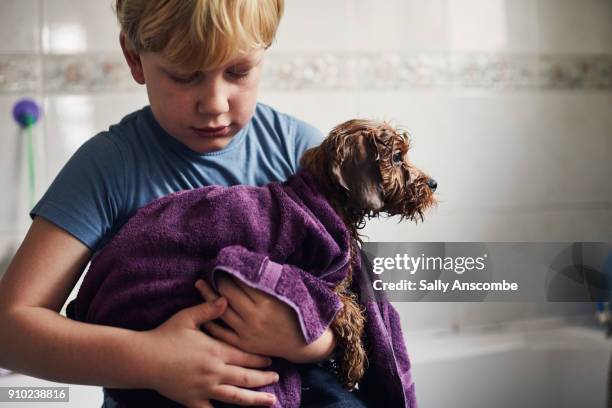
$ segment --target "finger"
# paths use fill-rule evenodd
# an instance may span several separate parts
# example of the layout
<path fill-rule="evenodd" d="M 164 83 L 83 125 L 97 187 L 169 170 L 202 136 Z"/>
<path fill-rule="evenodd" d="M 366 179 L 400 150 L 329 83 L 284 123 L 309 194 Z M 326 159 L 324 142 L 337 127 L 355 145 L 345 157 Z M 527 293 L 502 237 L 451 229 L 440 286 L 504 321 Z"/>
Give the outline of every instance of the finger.
<path fill-rule="evenodd" d="M 232 328 L 237 331 L 242 327 L 243 322 L 239 315 L 229 306 L 220 318 Z M 216 292 L 215 293 L 208 283 L 203 280 L 197 280 L 195 285 L 198 290 L 207 302 L 211 302 L 220 297 Z"/>
<path fill-rule="evenodd" d="M 226 297 L 233 310 L 235 310 L 240 317 L 248 316 L 250 311 L 255 307 L 255 305 L 245 292 L 243 292 L 229 277 L 225 276 L 219 279 L 218 284 L 219 293 L 223 296 Z"/>
<path fill-rule="evenodd" d="M 275 371 L 263 371 L 250 369 L 246 369 L 242 367 L 234 366 L 226 366 L 222 374 L 222 384 L 232 385 L 245 388 L 253 388 L 260 387 L 278 382 L 279 376 Z"/>
<path fill-rule="evenodd" d="M 244 322 L 238 314 L 233 310 L 229 304 L 228 305 L 224 313 L 219 317 L 225 324 L 226 322 L 227 327 L 231 329 L 237 333 L 241 333 L 244 327 Z"/>
<path fill-rule="evenodd" d="M 200 279 L 195 282 L 195 285 L 198 290 L 202 296 L 207 302 L 209 301 L 213 301 L 219 297 L 220 296 L 216 293 L 215 293 L 208 283 L 203 280 Z"/>
<path fill-rule="evenodd" d="M 276 397 L 272 394 L 248 390 L 229 385 L 218 385 L 213 389 L 212 399 L 218 400 L 224 402 L 242 405 L 255 405 L 272 406 L 276 401 Z"/>
<path fill-rule="evenodd" d="M 244 326 L 244 321 L 236 311 L 232 307 L 228 305 L 225 311 L 221 316 L 221 319 L 236 332 L 240 333 Z"/>
<path fill-rule="evenodd" d="M 237 286 L 255 303 L 259 297 L 264 294 L 261 290 L 250 287 L 250 286 L 243 282 L 239 279 L 232 276 L 230 278 L 235 285 Z"/>
<path fill-rule="evenodd" d="M 237 333 L 230 329 L 225 328 L 216 323 L 212 322 L 208 322 L 204 324 L 206 332 L 215 338 L 236 347 L 241 348 L 241 344 L 240 339 Z"/>
<path fill-rule="evenodd" d="M 227 305 L 227 300 L 221 297 L 213 302 L 206 302 L 189 308 L 189 314 L 195 325 L 197 327 L 204 323 L 215 319 L 219 317 L 223 314 L 226 309 Z"/>
<path fill-rule="evenodd" d="M 238 279 L 233 278 L 232 281 L 234 283 L 255 303 L 257 303 L 266 298 L 270 296 L 262 291 L 251 287 L 246 284 Z"/>
<path fill-rule="evenodd" d="M 223 344 L 223 359 L 225 364 L 251 368 L 262 368 L 270 366 L 272 362 L 271 358 L 250 353 L 241 350 L 234 346 L 227 344 Z"/>

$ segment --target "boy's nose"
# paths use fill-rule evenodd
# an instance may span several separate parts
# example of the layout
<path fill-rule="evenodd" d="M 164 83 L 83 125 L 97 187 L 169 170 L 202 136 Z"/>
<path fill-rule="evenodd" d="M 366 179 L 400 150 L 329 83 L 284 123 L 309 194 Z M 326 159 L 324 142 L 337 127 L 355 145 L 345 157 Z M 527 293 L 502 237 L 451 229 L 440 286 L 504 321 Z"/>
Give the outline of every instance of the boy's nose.
<path fill-rule="evenodd" d="M 228 92 L 219 84 L 213 84 L 210 86 L 205 86 L 201 91 L 197 106 L 198 113 L 208 116 L 220 115 L 229 111 Z"/>
<path fill-rule="evenodd" d="M 216 95 L 205 95 L 199 100 L 197 108 L 198 112 L 203 115 L 210 116 L 216 116 L 225 113 L 229 112 L 229 104 L 226 98 L 221 97 Z"/>

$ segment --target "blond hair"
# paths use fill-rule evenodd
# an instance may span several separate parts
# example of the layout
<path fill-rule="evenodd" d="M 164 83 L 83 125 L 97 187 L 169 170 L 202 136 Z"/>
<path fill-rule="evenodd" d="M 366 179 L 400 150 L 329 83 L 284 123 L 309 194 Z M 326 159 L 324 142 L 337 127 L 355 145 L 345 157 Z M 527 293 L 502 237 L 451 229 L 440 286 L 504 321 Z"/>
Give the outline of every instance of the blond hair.
<path fill-rule="evenodd" d="M 284 9 L 284 0 L 115 0 L 115 9 L 122 32 L 125 36 L 128 47 L 137 52 L 159 52 L 172 64 L 188 69 L 207 69 L 219 66 L 240 54 L 258 48 L 268 48 L 272 43 Z"/>

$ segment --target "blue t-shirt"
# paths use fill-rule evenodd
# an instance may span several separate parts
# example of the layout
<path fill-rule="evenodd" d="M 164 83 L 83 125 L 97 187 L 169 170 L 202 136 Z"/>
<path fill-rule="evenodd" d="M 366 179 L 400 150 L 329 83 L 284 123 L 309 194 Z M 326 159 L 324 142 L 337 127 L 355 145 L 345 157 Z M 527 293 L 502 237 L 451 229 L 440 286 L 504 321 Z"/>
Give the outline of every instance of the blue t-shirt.
<path fill-rule="evenodd" d="M 202 154 L 193 151 L 166 132 L 159 124 L 148 106 L 125 117 L 117 124 L 90 139 L 79 148 L 62 169 L 47 191 L 31 212 L 31 217 L 41 216 L 73 235 L 95 253 L 101 249 L 139 208 L 158 198 L 177 191 L 211 185 L 233 185 L 240 184 L 261 185 L 274 181 L 283 181 L 298 170 L 299 159 L 305 150 L 319 144 L 323 137 L 320 131 L 302 121 L 277 111 L 266 105 L 258 103 L 253 117 L 249 123 L 235 135 L 224 149 Z"/>

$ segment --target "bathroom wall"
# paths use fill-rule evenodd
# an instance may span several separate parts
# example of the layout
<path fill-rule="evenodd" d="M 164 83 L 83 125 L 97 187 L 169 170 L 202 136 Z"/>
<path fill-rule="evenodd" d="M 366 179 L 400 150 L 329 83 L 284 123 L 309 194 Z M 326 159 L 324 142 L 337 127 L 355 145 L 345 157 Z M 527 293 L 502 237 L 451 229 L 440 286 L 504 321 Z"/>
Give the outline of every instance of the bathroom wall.
<path fill-rule="evenodd" d="M 439 206 L 419 225 L 372 219 L 364 232 L 372 241 L 612 241 L 612 84 L 612 2 L 605 0 L 335 0 L 287 0 L 286 13 L 275 44 L 269 51 L 259 99 L 310 122 L 325 132 L 340 121 L 357 116 L 388 120 L 409 130 L 413 141 L 412 160 L 438 180 Z M 24 139 L 11 117 L 12 104 L 25 95 L 41 102 L 45 116 L 35 129 L 37 194 L 41 195 L 68 157 L 88 138 L 119 120 L 123 115 L 146 104 L 145 89 L 132 82 L 119 50 L 117 26 L 108 0 L 0 0 L 0 115 L 3 147 L 0 152 L 0 258 L 10 256 L 27 230 L 29 203 Z M 591 313 L 591 305 L 485 304 L 398 304 L 406 329 L 457 327 L 545 315 Z"/>

